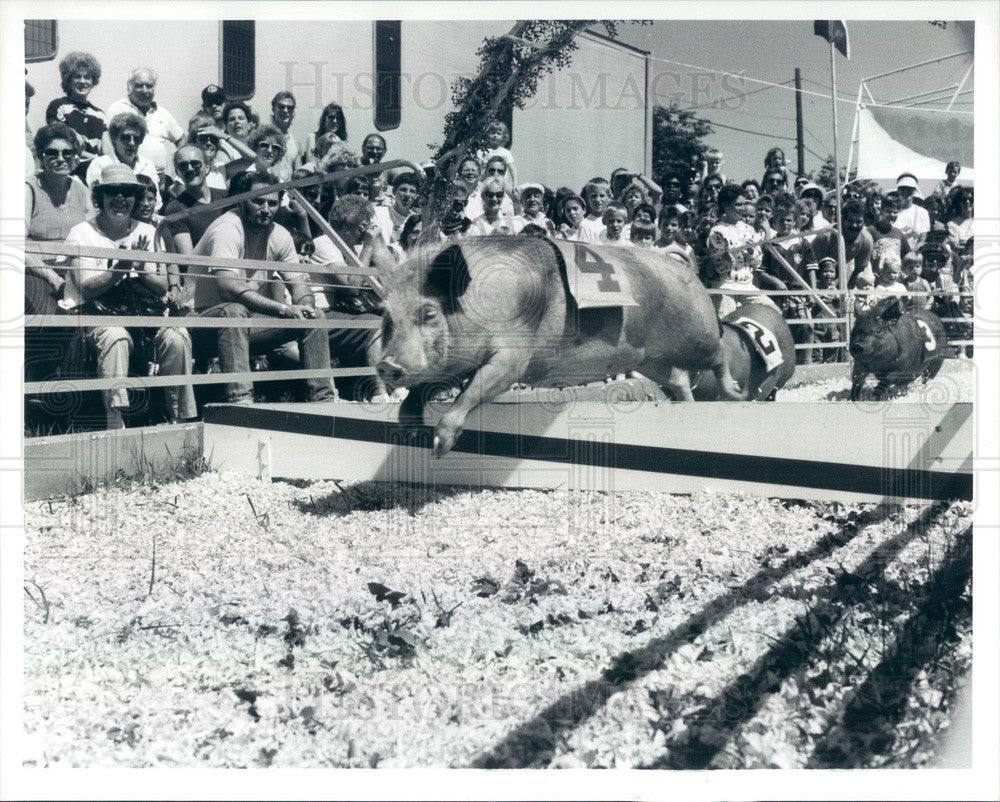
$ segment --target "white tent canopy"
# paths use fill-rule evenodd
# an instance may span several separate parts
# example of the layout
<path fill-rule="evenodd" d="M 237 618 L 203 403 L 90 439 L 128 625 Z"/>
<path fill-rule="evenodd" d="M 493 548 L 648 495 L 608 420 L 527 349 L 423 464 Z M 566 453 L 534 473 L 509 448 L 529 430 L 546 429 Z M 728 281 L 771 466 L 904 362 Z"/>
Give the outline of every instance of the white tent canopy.
<path fill-rule="evenodd" d="M 876 120 L 871 109 L 862 107 L 858 111 L 858 154 L 857 177 L 894 184 L 899 173 L 908 172 L 916 175 L 922 192 L 926 195 L 945 177 L 946 162 L 919 152 L 891 136 Z M 970 184 L 974 181 L 974 170 L 971 165 L 963 164 L 959 183 Z M 919 142 L 910 142 L 917 147 L 922 147 Z M 931 150 L 923 146 L 922 150 Z"/>

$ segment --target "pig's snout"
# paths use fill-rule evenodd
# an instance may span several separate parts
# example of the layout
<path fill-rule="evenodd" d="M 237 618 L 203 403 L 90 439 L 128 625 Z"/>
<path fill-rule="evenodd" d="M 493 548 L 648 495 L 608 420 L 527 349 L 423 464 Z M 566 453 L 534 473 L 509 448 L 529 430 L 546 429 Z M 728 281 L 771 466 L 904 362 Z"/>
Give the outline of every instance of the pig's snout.
<path fill-rule="evenodd" d="M 375 368 L 379 376 L 385 384 L 391 387 L 399 386 L 406 374 L 406 369 L 390 358 L 383 358 Z"/>

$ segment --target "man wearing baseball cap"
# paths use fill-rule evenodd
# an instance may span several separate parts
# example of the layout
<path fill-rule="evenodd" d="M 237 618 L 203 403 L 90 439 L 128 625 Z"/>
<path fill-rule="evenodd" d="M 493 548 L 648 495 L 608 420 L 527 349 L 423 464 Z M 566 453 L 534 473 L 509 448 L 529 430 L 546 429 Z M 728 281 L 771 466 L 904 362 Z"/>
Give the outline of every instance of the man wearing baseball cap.
<path fill-rule="evenodd" d="M 893 225 L 903 233 L 907 240 L 911 250 L 918 250 L 923 244 L 930 229 L 930 222 L 927 210 L 913 203 L 914 197 L 920 197 L 918 183 L 915 175 L 911 173 L 903 173 L 897 179 L 896 191 L 900 198 L 900 209 L 894 221 Z"/>
<path fill-rule="evenodd" d="M 217 126 L 223 127 L 223 122 L 222 118 L 224 106 L 227 98 L 224 90 L 216 84 L 210 84 L 202 90 L 201 96 L 202 100 L 202 110 L 212 116 Z"/>

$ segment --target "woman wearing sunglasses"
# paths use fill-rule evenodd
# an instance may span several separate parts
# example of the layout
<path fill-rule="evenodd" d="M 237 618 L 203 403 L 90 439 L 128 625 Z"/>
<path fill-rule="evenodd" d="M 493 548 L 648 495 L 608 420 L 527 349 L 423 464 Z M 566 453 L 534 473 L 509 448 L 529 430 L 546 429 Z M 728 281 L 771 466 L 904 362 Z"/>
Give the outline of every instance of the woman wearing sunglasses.
<path fill-rule="evenodd" d="M 288 180 L 290 172 L 283 176 L 275 171 L 285 152 L 286 144 L 286 137 L 276 126 L 269 124 L 264 124 L 254 131 L 247 143 L 249 147 L 255 154 L 254 162 L 246 169 L 249 171 L 270 172 L 281 181 Z"/>
<path fill-rule="evenodd" d="M 125 258 L 116 260 L 80 255 L 71 258 L 65 293 L 68 304 L 87 314 L 109 315 L 108 325 L 82 329 L 84 345 L 96 358 L 98 375 L 102 378 L 125 378 L 133 362 L 150 374 L 185 376 L 191 374 L 192 358 L 191 340 L 186 328 L 127 329 L 111 317 L 116 315 L 161 316 L 166 312 L 167 279 L 165 267 L 157 263 L 133 261 Z M 74 226 L 67 236 L 67 244 L 103 248 L 145 251 L 152 247 L 156 236 L 153 226 L 130 217 L 135 205 L 143 196 L 145 187 L 126 164 L 113 164 L 104 168 L 92 191 L 93 203 L 98 215 Z M 164 388 L 168 420 L 175 422 L 194 418 L 197 413 L 192 385 L 186 383 Z M 124 429 L 123 414 L 130 404 L 127 389 L 119 387 L 102 391 L 108 429 Z"/>
<path fill-rule="evenodd" d="M 39 129 L 33 140 L 42 168 L 38 173 L 28 176 L 25 183 L 25 208 L 26 238 L 30 241 L 64 241 L 71 229 L 87 217 L 89 193 L 84 183 L 72 174 L 80 154 L 74 131 L 62 123 L 52 123 Z M 57 314 L 65 283 L 65 257 L 25 254 L 25 313 L 30 314 Z M 26 380 L 41 380 L 51 375 L 59 363 L 59 344 L 66 342 L 70 329 L 56 329 L 46 333 L 44 343 L 39 329 L 32 327 L 25 331 L 26 367 Z"/>

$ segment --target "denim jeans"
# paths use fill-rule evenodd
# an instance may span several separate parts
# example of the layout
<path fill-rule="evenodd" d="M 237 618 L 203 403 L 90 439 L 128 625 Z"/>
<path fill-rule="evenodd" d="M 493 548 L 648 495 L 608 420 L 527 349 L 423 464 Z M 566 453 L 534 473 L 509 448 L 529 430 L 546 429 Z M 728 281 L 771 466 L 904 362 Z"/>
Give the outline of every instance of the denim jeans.
<path fill-rule="evenodd" d="M 291 341 L 297 341 L 303 369 L 330 369 L 330 353 L 327 329 L 286 329 L 277 326 L 273 328 L 220 328 L 216 338 L 220 365 L 223 373 L 250 372 L 250 356 L 271 350 Z M 199 316 L 210 317 L 267 319 L 280 323 L 280 318 L 250 311 L 237 301 L 217 305 L 198 312 Z M 307 379 L 310 401 L 333 400 L 336 396 L 331 377 Z M 226 385 L 226 396 L 229 403 L 252 399 L 252 384 L 248 382 L 234 382 Z"/>

